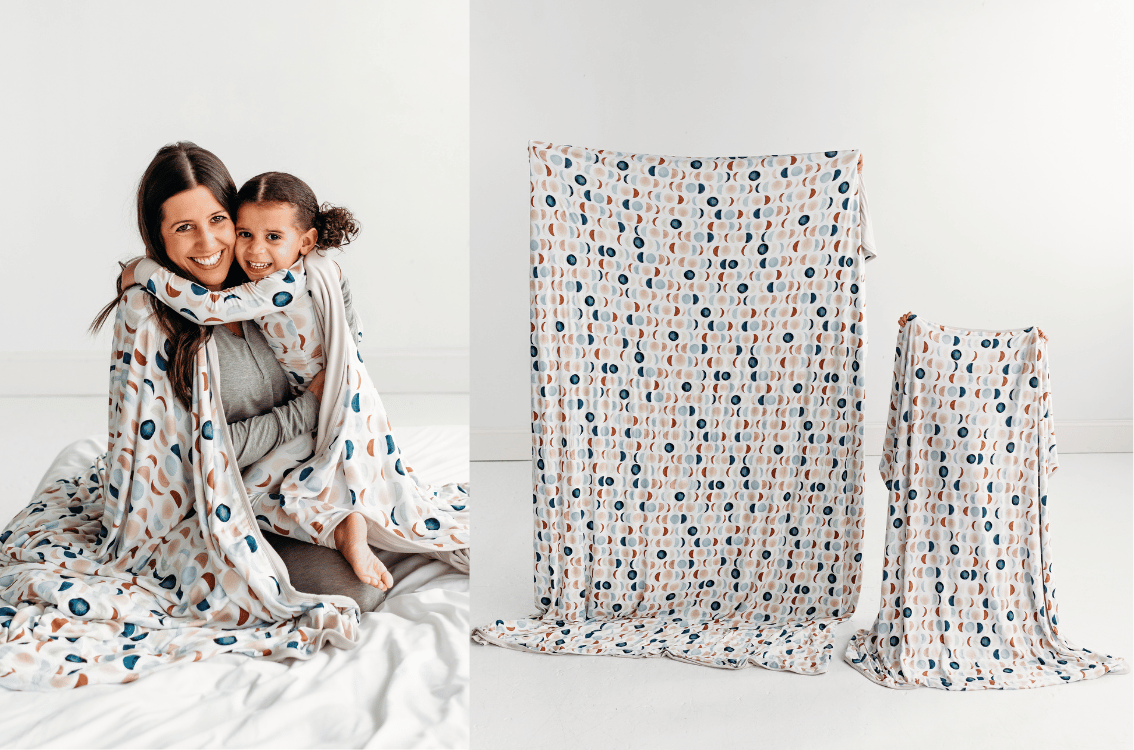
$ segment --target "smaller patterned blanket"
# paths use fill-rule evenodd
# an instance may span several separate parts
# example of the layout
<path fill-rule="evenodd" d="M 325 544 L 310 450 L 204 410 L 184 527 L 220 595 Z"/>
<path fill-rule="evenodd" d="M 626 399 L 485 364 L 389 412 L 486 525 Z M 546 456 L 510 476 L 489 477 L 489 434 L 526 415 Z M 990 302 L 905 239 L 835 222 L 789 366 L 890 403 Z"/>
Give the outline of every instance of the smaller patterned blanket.
<path fill-rule="evenodd" d="M 978 331 L 937 326 L 911 314 L 900 321 L 885 447 L 880 469 L 890 495 L 881 606 L 872 630 L 858 631 L 847 646 L 845 660 L 875 682 L 891 688 L 931 687 L 949 690 L 1038 687 L 1094 678 L 1126 670 L 1123 660 L 1076 647 L 1060 635 L 1053 579 L 1048 521 L 1048 478 L 1057 467 L 1045 338 L 1038 329 Z"/>

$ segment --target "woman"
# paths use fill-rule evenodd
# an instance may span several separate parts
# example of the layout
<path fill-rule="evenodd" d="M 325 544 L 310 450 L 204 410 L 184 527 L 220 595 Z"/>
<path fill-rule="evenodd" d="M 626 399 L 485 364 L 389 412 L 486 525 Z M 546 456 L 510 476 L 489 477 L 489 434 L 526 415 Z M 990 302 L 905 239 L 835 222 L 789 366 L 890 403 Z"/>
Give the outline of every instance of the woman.
<path fill-rule="evenodd" d="M 272 397 L 277 410 L 228 426 L 217 388 L 221 372 L 234 379 L 221 363 L 219 335 L 181 319 L 138 287 L 130 287 L 95 320 L 96 327 L 115 312 L 108 449 L 83 476 L 59 480 L 37 495 L 0 535 L 0 684 L 10 687 L 59 687 L 134 680 L 141 674 L 183 659 L 197 660 L 224 651 L 271 658 L 308 657 L 326 643 L 348 647 L 356 641 L 359 612 L 356 602 L 341 595 L 318 596 L 296 592 L 279 557 L 263 540 L 239 473 L 238 462 L 303 430 L 316 393 L 294 400 Z M 222 288 L 232 264 L 234 183 L 217 157 L 188 143 L 161 149 L 142 178 L 138 196 L 139 225 L 149 257 L 214 289 Z"/>

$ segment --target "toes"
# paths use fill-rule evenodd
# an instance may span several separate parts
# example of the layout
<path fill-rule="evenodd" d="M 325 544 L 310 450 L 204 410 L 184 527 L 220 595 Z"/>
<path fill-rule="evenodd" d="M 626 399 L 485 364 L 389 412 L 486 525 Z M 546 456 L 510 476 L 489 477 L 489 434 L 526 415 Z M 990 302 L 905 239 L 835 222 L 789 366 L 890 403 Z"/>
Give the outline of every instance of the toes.
<path fill-rule="evenodd" d="M 362 579 L 367 584 L 385 591 L 392 587 L 392 576 L 384 569 L 374 566 L 367 571 L 367 575 L 363 576 Z"/>
<path fill-rule="evenodd" d="M 368 546 L 362 545 L 343 545 L 342 551 L 360 581 L 366 584 L 385 591 L 393 587 L 393 579 L 391 575 L 379 559 L 375 557 Z"/>

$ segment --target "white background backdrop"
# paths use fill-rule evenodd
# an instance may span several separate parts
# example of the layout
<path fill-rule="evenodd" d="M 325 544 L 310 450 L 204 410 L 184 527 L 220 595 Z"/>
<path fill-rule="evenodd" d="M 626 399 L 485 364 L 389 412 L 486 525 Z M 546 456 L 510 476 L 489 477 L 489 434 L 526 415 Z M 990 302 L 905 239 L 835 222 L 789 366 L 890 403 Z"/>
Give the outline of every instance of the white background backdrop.
<path fill-rule="evenodd" d="M 867 425 L 883 422 L 899 315 L 910 310 L 942 324 L 984 328 L 1038 325 L 1048 334 L 1059 450 L 1131 450 L 1132 189 L 1131 3 L 956 0 L 948 3 L 796 0 L 608 1 L 472 0 L 471 89 L 472 417 L 474 458 L 519 460 L 474 463 L 476 564 L 472 578 L 472 622 L 478 624 L 532 614 L 528 321 L 528 140 L 674 155 L 762 154 L 862 148 L 879 256 L 866 267 L 870 345 L 867 366 Z M 1131 748 L 1131 674 L 1040 690 L 955 692 L 886 690 L 865 679 L 839 659 L 853 630 L 871 626 L 879 599 L 887 494 L 872 461 L 867 461 L 862 586 L 856 618 L 836 632 L 835 659 L 827 675 L 813 678 L 752 668 L 729 673 L 658 659 L 545 656 L 473 646 L 473 748 L 704 747 Z M 1131 454 L 1068 455 L 1052 481 L 1052 521 L 1060 628 L 1075 644 L 1131 659 Z M 881 430 L 867 428 L 866 453 L 881 449 Z"/>
<path fill-rule="evenodd" d="M 11 3 L 4 6 L 5 43 L 0 46 L 0 142 L 3 146 L 0 199 L 7 221 L 0 317 L 10 322 L 0 340 L 0 395 L 105 393 L 110 327 L 94 339 L 84 329 L 113 293 L 117 261 L 141 252 L 133 206 L 137 182 L 156 149 L 169 142 L 189 139 L 219 155 L 238 184 L 264 170 L 290 171 L 309 183 L 320 200 L 348 206 L 362 223 L 362 233 L 340 261 L 351 280 L 355 304 L 365 326 L 364 355 L 382 392 L 468 392 L 468 6 L 462 0 L 432 0 L 424 2 L 116 3 Z"/>
<path fill-rule="evenodd" d="M 1062 451 L 1131 450 L 1132 105 L 1129 3 L 957 2 L 942 4 L 891 2 L 638 2 L 493 0 L 472 5 L 472 419 L 474 459 L 526 459 L 529 449 L 528 268 L 528 140 L 658 154 L 704 156 L 862 148 L 879 257 L 868 266 L 867 452 L 879 451 L 888 392 L 897 318 L 909 309 L 939 324 L 984 328 L 1039 326 L 1048 334 L 1059 444 Z"/>

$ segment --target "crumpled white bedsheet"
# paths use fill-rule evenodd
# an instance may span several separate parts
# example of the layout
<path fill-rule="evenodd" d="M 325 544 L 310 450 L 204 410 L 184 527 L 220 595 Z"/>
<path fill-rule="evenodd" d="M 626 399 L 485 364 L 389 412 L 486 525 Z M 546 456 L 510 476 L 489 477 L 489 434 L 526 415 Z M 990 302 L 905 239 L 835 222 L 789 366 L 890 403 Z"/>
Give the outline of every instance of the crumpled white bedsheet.
<path fill-rule="evenodd" d="M 469 578 L 449 566 L 412 554 L 390 568 L 396 584 L 377 612 L 362 614 L 360 645 L 349 651 L 328 647 L 307 661 L 268 662 L 228 653 L 199 663 L 177 665 L 130 684 L 97 686 L 43 693 L 0 690 L 0 747 L 273 747 L 459 748 L 468 746 L 469 704 Z M 403 427 L 397 432 L 404 456 L 420 477 L 431 483 L 468 481 L 468 432 L 466 426 Z M 81 440 L 63 451 L 44 475 L 44 480 L 81 473 L 105 446 L 104 437 Z"/>

